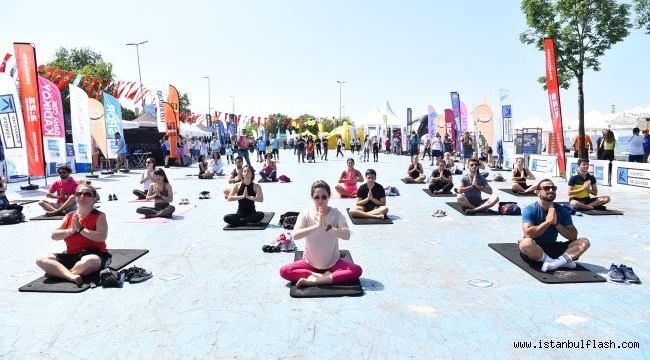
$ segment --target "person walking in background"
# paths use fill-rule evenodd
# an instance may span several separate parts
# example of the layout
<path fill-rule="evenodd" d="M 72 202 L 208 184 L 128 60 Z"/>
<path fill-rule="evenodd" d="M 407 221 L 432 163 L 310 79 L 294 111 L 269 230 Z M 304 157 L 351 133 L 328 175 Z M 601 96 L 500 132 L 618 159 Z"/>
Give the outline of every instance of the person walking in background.
<path fill-rule="evenodd" d="M 117 156 L 116 167 L 115 171 L 117 172 L 123 165 L 125 171 L 129 172 L 129 166 L 127 158 L 128 153 L 125 141 L 122 138 L 119 132 L 115 132 L 114 137 L 115 135 L 115 142 L 117 149 Z"/>
<path fill-rule="evenodd" d="M 639 163 L 643 162 L 644 151 L 643 148 L 643 143 L 644 139 L 640 135 L 640 129 L 636 126 L 633 130 L 633 135 L 628 141 L 628 147 L 629 153 L 628 158 L 628 162 L 639 162 Z"/>
<path fill-rule="evenodd" d="M 602 150 L 600 159 L 612 161 L 615 159 L 615 155 L 614 150 L 616 146 L 616 140 L 613 131 L 605 129 L 604 136 L 601 146 Z"/>

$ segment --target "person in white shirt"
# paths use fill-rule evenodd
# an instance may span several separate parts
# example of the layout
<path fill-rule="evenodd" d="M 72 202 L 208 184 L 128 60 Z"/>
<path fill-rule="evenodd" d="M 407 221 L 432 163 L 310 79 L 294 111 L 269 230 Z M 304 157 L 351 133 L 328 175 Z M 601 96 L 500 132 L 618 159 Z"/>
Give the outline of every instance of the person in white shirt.
<path fill-rule="evenodd" d="M 212 156 L 208 164 L 208 172 L 212 173 L 214 177 L 214 175 L 220 176 L 224 174 L 223 169 L 223 162 L 222 162 L 220 153 L 217 151 L 212 151 Z"/>
<path fill-rule="evenodd" d="M 629 153 L 628 158 L 628 162 L 643 162 L 644 151 L 643 148 L 643 138 L 640 134 L 640 130 L 637 126 L 633 130 L 633 135 L 628 141 L 628 149 Z"/>

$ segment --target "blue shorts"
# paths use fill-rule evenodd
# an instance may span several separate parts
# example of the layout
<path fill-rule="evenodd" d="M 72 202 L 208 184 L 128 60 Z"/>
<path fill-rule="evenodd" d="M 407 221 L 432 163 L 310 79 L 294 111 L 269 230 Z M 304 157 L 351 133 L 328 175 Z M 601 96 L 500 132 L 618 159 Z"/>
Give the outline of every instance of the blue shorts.
<path fill-rule="evenodd" d="M 462 157 L 466 159 L 467 159 L 471 158 L 472 154 L 472 152 L 470 151 L 463 151 L 462 153 Z"/>

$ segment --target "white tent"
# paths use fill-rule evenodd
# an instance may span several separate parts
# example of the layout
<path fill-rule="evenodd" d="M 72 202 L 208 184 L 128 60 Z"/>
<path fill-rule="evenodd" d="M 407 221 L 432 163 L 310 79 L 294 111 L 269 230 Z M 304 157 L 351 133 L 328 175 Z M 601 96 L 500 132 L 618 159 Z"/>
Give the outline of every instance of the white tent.
<path fill-rule="evenodd" d="M 608 124 L 614 129 L 631 129 L 635 127 L 641 128 L 646 127 L 648 123 L 646 119 L 650 120 L 650 107 L 636 107 L 630 110 L 616 113 L 605 116 L 604 120 Z"/>
<path fill-rule="evenodd" d="M 355 127 L 364 129 L 364 133 L 371 136 L 376 135 L 380 135 L 384 131 L 386 127 L 393 128 L 401 127 L 405 126 L 405 121 L 401 121 L 399 117 L 394 113 L 388 101 L 387 100 L 383 108 L 373 108 L 366 117 L 366 118 L 360 121 L 355 121 Z M 384 118 L 386 119 L 386 123 L 384 123 Z"/>

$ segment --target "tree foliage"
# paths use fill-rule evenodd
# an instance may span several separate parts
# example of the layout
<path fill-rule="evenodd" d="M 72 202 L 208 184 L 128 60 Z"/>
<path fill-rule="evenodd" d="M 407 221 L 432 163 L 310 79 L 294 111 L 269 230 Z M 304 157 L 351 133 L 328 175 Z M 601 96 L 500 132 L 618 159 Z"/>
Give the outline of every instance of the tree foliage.
<path fill-rule="evenodd" d="M 630 4 L 620 4 L 614 0 L 523 0 L 521 6 L 529 29 L 520 35 L 520 41 L 525 44 L 533 45 L 539 50 L 544 51 L 544 38 L 552 38 L 555 44 L 556 64 L 559 85 L 565 89 L 569 88 L 571 79 L 575 78 L 578 86 L 578 103 L 579 133 L 581 157 L 586 157 L 584 138 L 584 97 L 583 84 L 585 69 L 600 71 L 600 59 L 608 49 L 628 36 L 631 25 L 629 18 L 630 14 Z M 546 88 L 546 76 L 537 79 Z"/>
<path fill-rule="evenodd" d="M 635 26 L 640 29 L 644 29 L 646 34 L 650 35 L 650 0 L 634 0 L 634 9 L 637 16 L 635 20 Z"/>

